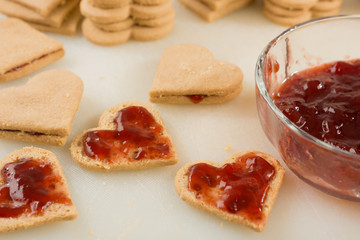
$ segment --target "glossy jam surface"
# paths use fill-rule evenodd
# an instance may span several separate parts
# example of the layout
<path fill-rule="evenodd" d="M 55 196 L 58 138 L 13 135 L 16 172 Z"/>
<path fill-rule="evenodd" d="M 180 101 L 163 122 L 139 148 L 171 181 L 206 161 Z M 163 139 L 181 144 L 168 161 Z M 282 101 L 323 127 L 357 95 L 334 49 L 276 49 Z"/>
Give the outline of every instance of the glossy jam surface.
<path fill-rule="evenodd" d="M 197 104 L 201 102 L 202 101 L 204 101 L 202 100 L 208 96 L 206 95 L 185 95 L 195 104 Z"/>
<path fill-rule="evenodd" d="M 323 141 L 339 148 L 353 153 L 360 154 L 360 59 L 347 62 L 337 62 L 321 65 L 317 67 L 305 70 L 295 74 L 286 81 L 279 89 L 274 98 L 275 103 L 285 116 L 303 130 L 315 137 Z"/>
<path fill-rule="evenodd" d="M 44 210 L 52 204 L 55 203 L 60 203 L 69 205 L 73 202 L 60 190 L 63 184 L 61 177 L 55 174 L 54 173 L 51 165 L 36 160 L 28 159 L 19 159 L 18 161 L 6 164 L 1 171 L 1 176 L 3 180 L 3 184 L 0 188 L 0 218 L 18 217 L 23 214 L 30 215 L 42 215 Z"/>
<path fill-rule="evenodd" d="M 269 184 L 275 173 L 274 167 L 261 157 L 257 156 L 253 153 L 249 153 L 240 157 L 233 163 L 226 164 L 220 168 L 215 167 L 204 163 L 196 164 L 190 168 L 188 177 L 189 181 L 189 190 L 195 193 L 196 198 L 201 199 L 207 203 L 218 208 L 233 214 L 239 213 L 244 214 L 249 218 L 253 220 L 261 220 L 263 216 L 262 211 L 263 207 L 269 187 Z"/>
<path fill-rule="evenodd" d="M 112 163 L 124 158 L 131 160 L 170 158 L 173 154 L 170 150 L 170 141 L 168 137 L 163 136 L 163 127 L 157 123 L 151 113 L 144 108 L 139 106 L 130 106 L 119 111 L 118 116 L 114 119 L 114 123 L 116 126 L 116 130 L 99 130 L 87 132 L 83 139 L 83 145 L 85 153 L 89 157 L 98 159 L 107 162 Z"/>

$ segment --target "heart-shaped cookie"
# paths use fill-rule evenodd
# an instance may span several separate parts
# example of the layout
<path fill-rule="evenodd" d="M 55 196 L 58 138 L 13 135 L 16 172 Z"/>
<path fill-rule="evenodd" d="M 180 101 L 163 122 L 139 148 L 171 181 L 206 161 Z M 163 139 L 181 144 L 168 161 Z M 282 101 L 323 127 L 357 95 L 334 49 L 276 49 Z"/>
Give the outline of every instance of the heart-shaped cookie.
<path fill-rule="evenodd" d="M 178 171 L 175 180 L 175 188 L 180 197 L 185 201 L 199 208 L 210 212 L 224 219 L 245 225 L 257 231 L 262 231 L 266 224 L 269 215 L 282 182 L 284 174 L 284 169 L 275 158 L 267 154 L 256 151 L 245 151 L 234 154 L 227 159 L 224 164 L 215 163 L 208 161 L 202 161 L 192 162 L 185 165 Z"/>
<path fill-rule="evenodd" d="M 243 74 L 240 68 L 232 64 L 216 60 L 210 51 L 202 46 L 190 44 L 173 45 L 167 48 L 163 54 L 153 81 L 152 87 L 150 91 L 150 101 L 157 103 L 218 103 L 227 101 L 236 97 L 242 91 L 242 84 Z"/>
<path fill-rule="evenodd" d="M 10 154 L 0 161 L 0 169 L 1 173 L 0 180 L 0 232 L 7 232 L 61 220 L 71 220 L 77 217 L 77 211 L 71 200 L 70 194 L 68 188 L 62 169 L 55 155 L 47 150 L 31 147 L 27 147 Z"/>
<path fill-rule="evenodd" d="M 103 113 L 99 121 L 99 127 L 87 130 L 75 137 L 70 148 L 71 154 L 74 160 L 82 166 L 94 169 L 110 170 L 123 169 L 140 169 L 175 164 L 177 161 L 177 156 L 170 137 L 158 112 L 150 105 L 134 101 L 129 101 L 112 107 Z"/>
<path fill-rule="evenodd" d="M 49 70 L 36 75 L 29 80 L 25 85 L 18 87 L 13 87 L 0 90 L 0 137 L 4 138 L 56 145 L 64 145 L 69 134 L 70 134 L 74 116 L 78 108 L 81 98 L 83 90 L 83 84 L 81 79 L 73 73 L 63 70 Z"/>

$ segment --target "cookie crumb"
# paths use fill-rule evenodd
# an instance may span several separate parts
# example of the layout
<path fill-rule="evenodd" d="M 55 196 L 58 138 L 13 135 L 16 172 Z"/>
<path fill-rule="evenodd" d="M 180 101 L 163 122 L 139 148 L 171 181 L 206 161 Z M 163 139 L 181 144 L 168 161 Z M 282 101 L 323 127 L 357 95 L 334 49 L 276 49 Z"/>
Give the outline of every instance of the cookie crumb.
<path fill-rule="evenodd" d="M 231 146 L 229 145 L 224 148 L 227 152 L 228 151 L 231 150 Z"/>
<path fill-rule="evenodd" d="M 224 227 L 224 222 L 221 222 L 220 225 L 222 227 Z"/>
<path fill-rule="evenodd" d="M 104 181 L 105 182 L 102 182 L 103 187 L 104 186 L 108 184 Z"/>
<path fill-rule="evenodd" d="M 99 79 L 99 80 L 103 80 L 104 78 L 104 76 L 100 76 Z"/>
<path fill-rule="evenodd" d="M 90 231 L 89 229 L 88 234 L 91 236 L 93 236 L 93 231 Z"/>

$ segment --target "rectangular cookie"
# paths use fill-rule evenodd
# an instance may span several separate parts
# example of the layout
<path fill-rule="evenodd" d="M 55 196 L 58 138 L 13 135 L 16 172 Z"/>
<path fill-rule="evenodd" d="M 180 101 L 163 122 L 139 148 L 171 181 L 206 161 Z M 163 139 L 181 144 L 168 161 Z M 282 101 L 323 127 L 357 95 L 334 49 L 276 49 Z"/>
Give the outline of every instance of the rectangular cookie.
<path fill-rule="evenodd" d="M 61 4 L 63 4 L 67 1 L 65 0 L 12 0 L 10 1 L 16 2 L 33 10 L 37 12 L 41 15 L 45 17 L 49 15 L 53 10 Z"/>

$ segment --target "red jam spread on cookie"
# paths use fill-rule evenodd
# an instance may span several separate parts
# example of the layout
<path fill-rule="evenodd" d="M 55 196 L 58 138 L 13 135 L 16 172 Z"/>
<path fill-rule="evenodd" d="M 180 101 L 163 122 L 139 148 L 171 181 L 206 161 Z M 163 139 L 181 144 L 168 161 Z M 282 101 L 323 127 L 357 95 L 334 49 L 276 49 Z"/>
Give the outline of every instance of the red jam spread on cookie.
<path fill-rule="evenodd" d="M 274 101 L 278 108 L 282 111 L 285 116 L 300 128 L 315 137 L 329 144 L 352 153 L 360 154 L 360 59 L 345 62 L 341 61 L 325 64 L 299 72 L 293 75 L 282 84 L 274 96 Z"/>
<path fill-rule="evenodd" d="M 169 137 L 163 136 L 163 127 L 159 124 L 156 121 L 150 112 L 143 107 L 139 106 L 131 106 L 121 110 L 113 121 L 116 126 L 116 130 L 99 130 L 87 132 L 83 139 L 83 146 L 85 153 L 88 157 L 95 158 L 103 161 L 110 162 L 118 161 L 119 158 L 125 158 L 131 160 L 171 158 L 170 145 Z"/>
<path fill-rule="evenodd" d="M 262 220 L 262 208 L 269 188 L 269 184 L 275 173 L 274 167 L 261 157 L 257 156 L 253 153 L 249 153 L 237 158 L 235 162 L 226 164 L 219 168 L 203 163 L 195 164 L 190 168 L 188 177 L 189 181 L 189 190 L 195 193 L 197 199 L 201 199 L 208 204 L 233 214 L 241 213 L 247 215 L 247 217 L 253 220 Z"/>
<path fill-rule="evenodd" d="M 185 95 L 195 104 L 196 104 L 200 103 L 203 99 L 207 97 L 207 95 Z"/>
<path fill-rule="evenodd" d="M 2 186 L 0 186 L 0 218 L 4 218 L 17 217 L 23 214 L 30 215 L 42 215 L 44 210 L 52 204 L 54 203 L 58 203 L 70 205 L 73 202 L 57 189 L 62 186 L 61 177 L 55 174 L 51 165 L 40 161 L 24 158 L 15 162 L 9 163 L 4 166 L 1 171 L 1 176 L 4 182 Z"/>

